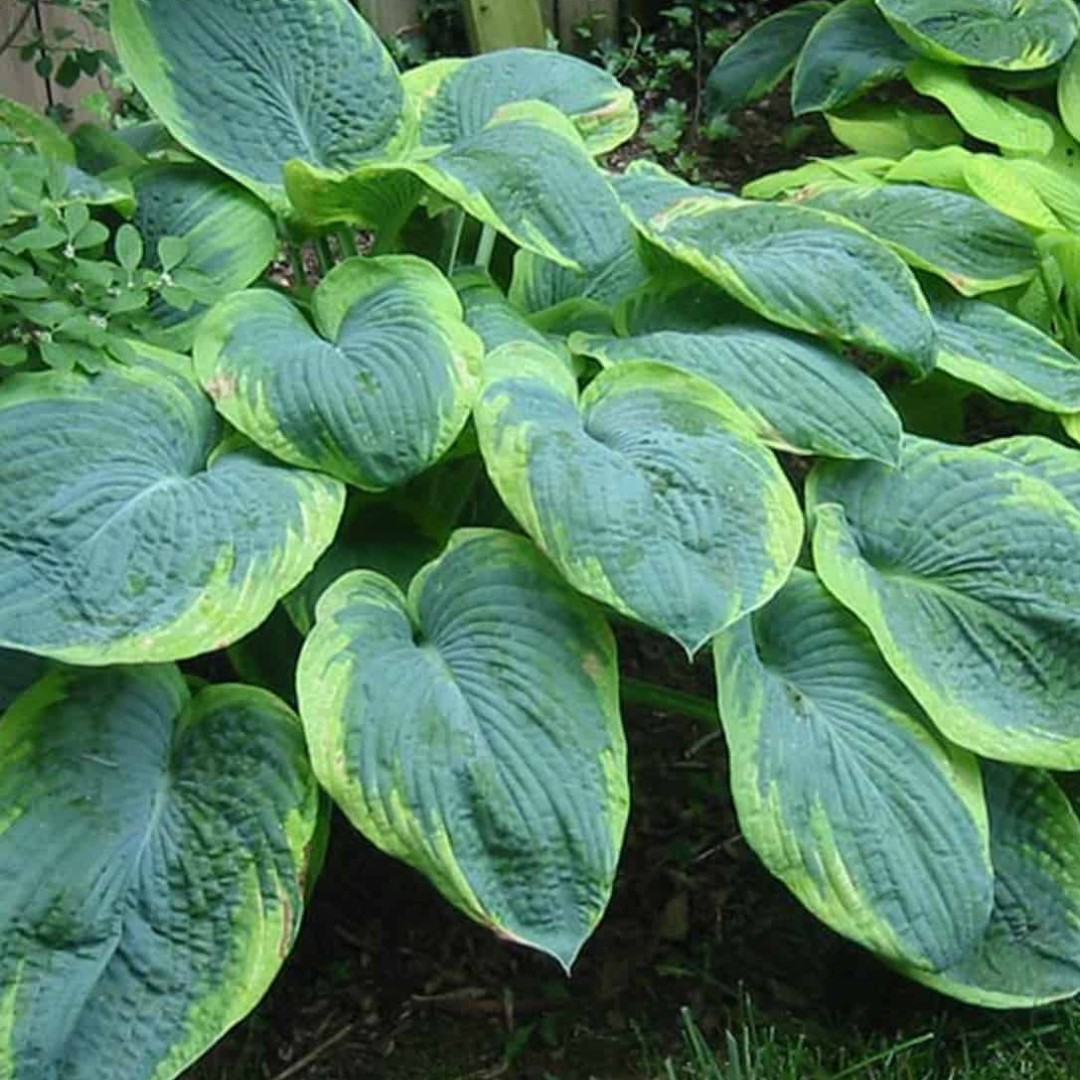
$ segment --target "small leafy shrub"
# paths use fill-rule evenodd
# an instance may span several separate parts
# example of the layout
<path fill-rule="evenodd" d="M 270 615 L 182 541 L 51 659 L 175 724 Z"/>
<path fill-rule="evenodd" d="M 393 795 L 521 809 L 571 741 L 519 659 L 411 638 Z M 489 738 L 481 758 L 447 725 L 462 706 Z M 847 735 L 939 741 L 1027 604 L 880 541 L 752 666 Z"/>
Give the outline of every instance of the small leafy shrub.
<path fill-rule="evenodd" d="M 102 184 L 129 183 L 133 207 L 92 208 L 90 221 L 128 212 L 160 285 L 151 328 L 72 370 L 45 370 L 35 354 L 0 383 L 0 515 L 0 1076 L 172 1078 L 254 1007 L 292 947 L 325 847 L 328 798 L 377 846 L 414 867 L 469 918 L 570 968 L 609 900 L 630 805 L 613 614 L 672 637 L 690 655 L 712 648 L 736 806 L 747 842 L 814 914 L 916 980 L 983 1006 L 1036 1005 L 1080 990 L 1080 822 L 1051 772 L 1080 766 L 1080 452 L 1065 440 L 1080 409 L 1080 361 L 1038 328 L 980 297 L 1041 272 L 1033 233 L 967 195 L 902 184 L 822 205 L 758 202 L 695 187 L 645 162 L 615 176 L 596 163 L 636 131 L 634 98 L 605 72 L 566 56 L 527 49 L 423 65 L 401 78 L 380 40 L 343 0 L 306 0 L 308 18 L 296 19 L 293 0 L 113 0 L 113 33 L 122 61 L 164 128 L 81 141 L 78 168 Z M 1008 412 L 1007 438 L 914 436 L 914 391 L 949 372 L 989 403 L 1027 362 L 1057 379 L 1034 404 L 1043 437 Z M 282 236 L 349 253 L 363 230 L 371 254 L 330 259 L 318 284 L 266 274 Z M 244 683 L 207 683 L 198 657 L 224 649 Z M 136 268 L 134 240 L 118 225 L 109 243 L 122 270 Z M 45 128 L 29 137 L 62 165 L 70 144 Z M 202 283 L 180 283 L 174 254 Z"/>

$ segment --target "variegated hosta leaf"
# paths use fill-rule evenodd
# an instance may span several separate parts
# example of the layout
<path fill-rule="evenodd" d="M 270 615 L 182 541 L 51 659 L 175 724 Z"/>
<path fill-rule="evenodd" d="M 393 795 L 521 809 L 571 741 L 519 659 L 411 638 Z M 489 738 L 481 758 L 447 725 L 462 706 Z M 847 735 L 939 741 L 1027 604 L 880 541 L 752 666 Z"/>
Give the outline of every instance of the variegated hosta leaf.
<path fill-rule="evenodd" d="M 1048 67 L 1064 57 L 1076 39 L 1080 22 L 1075 5 L 1068 0 L 896 0 L 876 0 L 878 6 L 896 30 L 920 52 L 931 58 L 954 64 L 1011 70 L 1030 70 Z"/>
<path fill-rule="evenodd" d="M 546 334 L 536 328 L 519 309 L 514 306 L 487 272 L 478 268 L 469 268 L 454 275 L 453 283 L 462 302 L 465 321 L 481 338 L 486 352 L 491 352 L 502 345 L 515 341 L 526 341 L 554 351 L 564 358 L 568 366 L 572 366 L 571 358 L 565 344 L 559 337 Z"/>
<path fill-rule="evenodd" d="M 453 905 L 502 936 L 544 951 L 568 969 L 607 905 L 629 808 L 625 747 L 619 716 L 615 644 L 607 624 L 589 603 L 573 593 L 525 538 L 490 529 L 456 532 L 446 552 L 417 575 L 405 596 L 390 580 L 365 570 L 344 576 L 319 601 L 316 624 L 302 652 L 298 677 L 302 716 L 316 774 L 348 817 L 374 844 L 423 872 Z"/>
<path fill-rule="evenodd" d="M 972 196 L 915 184 L 830 184 L 822 188 L 809 187 L 793 197 L 802 204 L 834 213 L 858 224 L 890 246 L 909 265 L 932 272 L 948 281 L 957 291 L 969 296 L 1026 282 L 1038 273 L 1038 257 L 1031 231 Z"/>
<path fill-rule="evenodd" d="M 604 69 L 567 54 L 538 49 L 512 48 L 485 54 L 469 59 L 440 59 L 413 69 L 403 79 L 406 91 L 415 102 L 420 116 L 420 141 L 427 146 L 445 146 L 478 133 L 504 105 L 527 100 L 545 102 L 572 119 L 592 155 L 609 152 L 634 135 L 639 121 L 633 93 Z"/>
<path fill-rule="evenodd" d="M 0 721 L 0 944 L 0 1075 L 15 1080 L 96 1080 L 110 1074 L 129 1080 L 172 1080 L 257 1004 L 288 954 L 299 930 L 321 803 L 296 715 L 274 696 L 247 686 L 214 686 L 192 698 L 179 671 L 170 665 L 53 672 L 20 698 Z"/>
<path fill-rule="evenodd" d="M 400 485 L 435 462 L 452 444 L 468 420 L 482 356 L 482 343 L 461 319 L 461 306 L 451 286 L 434 266 L 414 256 L 403 255 L 351 259 L 335 268 L 318 287 L 313 298 L 314 329 L 286 296 L 266 289 L 237 293 L 214 308 L 203 322 L 196 344 L 196 372 L 224 417 L 263 448 L 283 460 L 331 474 L 362 489 L 376 491 Z"/>
<path fill-rule="evenodd" d="M 652 185 L 642 198 L 622 184 L 617 192 L 634 224 L 648 240 L 690 266 L 763 317 L 790 328 L 851 343 L 898 358 L 921 372 L 933 366 L 934 332 L 927 305 L 910 270 L 899 257 L 864 230 L 835 215 L 795 205 L 761 204 L 671 184 L 666 199 L 660 185 Z"/>
<path fill-rule="evenodd" d="M 1080 452 L 1039 437 L 1002 440 L 979 447 L 958 447 L 912 438 L 906 438 L 898 471 L 870 463 L 825 463 L 816 468 L 806 488 L 816 566 L 826 586 L 869 627 L 886 660 L 941 730 L 954 741 L 995 760 L 1065 768 L 1080 768 L 1080 561 L 1072 556 L 1080 546 Z"/>
<path fill-rule="evenodd" d="M 299 159 L 292 159 L 284 166 L 284 183 L 290 203 L 305 227 L 347 223 L 375 232 L 381 240 L 396 235 L 420 203 L 426 190 L 422 181 L 407 170 L 388 162 L 360 165 L 347 172 L 319 167 Z"/>
<path fill-rule="evenodd" d="M 1057 85 L 1057 100 L 1058 108 L 1063 124 L 1074 139 L 1080 138 L 1080 50 L 1073 48 L 1065 59 Z"/>
<path fill-rule="evenodd" d="M 1051 151 L 1054 139 L 1053 129 L 1038 117 L 1028 113 L 1017 104 L 973 83 L 967 73 L 959 68 L 918 59 L 907 66 L 907 78 L 915 90 L 941 102 L 967 134 L 998 146 L 1004 151 L 1022 154 L 1043 155 Z"/>
<path fill-rule="evenodd" d="M 161 269 L 157 256 L 158 241 L 167 236 L 181 237 L 189 243 L 183 267 L 204 274 L 223 296 L 249 285 L 267 268 L 277 252 L 278 242 L 274 218 L 261 201 L 225 176 L 200 164 L 153 164 L 137 172 L 133 178 L 137 207 L 133 220 L 144 240 L 148 265 Z M 155 297 L 150 311 L 162 328 L 161 339 L 173 348 L 188 349 L 193 341 L 195 326 L 206 309 L 200 306 L 184 312 Z"/>
<path fill-rule="evenodd" d="M 985 932 L 994 897 L 986 810 L 975 756 L 946 743 L 885 664 L 864 627 L 832 598 L 812 573 L 798 570 L 769 605 L 718 636 L 714 644 L 720 711 L 731 759 L 732 790 L 742 833 L 767 866 L 815 914 L 834 929 L 889 959 L 936 971 L 959 960 Z"/>
<path fill-rule="evenodd" d="M 1029 1008 L 1074 996 L 1080 989 L 1080 825 L 1067 797 L 1048 773 L 990 762 L 982 762 L 983 781 L 989 812 L 991 855 L 995 874 L 994 909 L 984 936 L 968 954 L 940 973 L 902 969 L 908 976 L 940 992 L 985 1008 Z"/>
<path fill-rule="evenodd" d="M 484 384 L 474 417 L 490 479 L 514 516 L 575 588 L 676 639 L 691 653 L 740 616 L 764 603 L 786 579 L 800 549 L 803 525 L 795 496 L 770 452 L 756 440 L 750 422 L 722 391 L 704 380 L 669 367 L 650 363 L 621 364 L 600 374 L 578 400 L 576 382 L 551 353 L 523 342 L 501 347 L 486 358 Z"/>
<path fill-rule="evenodd" d="M 294 0 L 288 3 L 253 0 L 117 0 L 111 5 L 113 38 L 124 67 L 153 110 L 180 143 L 254 191 L 280 215 L 290 213 L 281 170 L 293 158 L 327 169 L 347 170 L 367 159 L 392 155 L 409 137 L 403 88 L 391 57 L 375 33 L 346 0 Z"/>
<path fill-rule="evenodd" d="M 344 502 L 344 487 L 330 478 L 289 468 L 236 441 L 222 444 L 222 423 L 191 377 L 146 360 L 135 367 L 111 367 L 97 376 L 54 372 L 13 376 L 0 385 L 0 445 L 20 447 L 0 460 L 0 644 L 76 663 L 93 665 L 178 659 L 223 647 L 259 626 L 279 599 L 303 578 L 335 533 Z"/>
<path fill-rule="evenodd" d="M 708 285 L 666 286 L 655 284 L 641 291 L 639 303 L 623 306 L 623 319 L 630 311 L 629 337 L 574 336 L 571 347 L 610 366 L 647 359 L 699 375 L 718 386 L 744 411 L 758 436 L 765 442 L 793 452 L 849 458 L 867 457 L 889 463 L 898 461 L 902 422 L 877 384 L 851 363 L 815 339 L 768 324 Z"/>
<path fill-rule="evenodd" d="M 878 84 L 902 77 L 906 65 L 914 56 L 909 46 L 900 39 L 880 13 L 873 0 L 844 0 L 829 11 L 813 29 L 795 67 L 792 85 L 792 109 L 797 116 L 816 111 L 833 111 L 847 105 Z"/>
<path fill-rule="evenodd" d="M 722 54 L 707 80 L 705 98 L 708 113 L 713 118 L 723 117 L 768 94 L 790 73 L 809 34 L 817 22 L 831 10 L 830 0 L 804 0 L 757 23 Z"/>
<path fill-rule="evenodd" d="M 938 332 L 938 366 L 952 376 L 1006 400 L 1031 404 L 1050 413 L 1080 413 L 1080 360 L 1030 323 L 993 304 L 963 299 L 943 289 L 927 291 Z"/>
<path fill-rule="evenodd" d="M 39 679 L 44 673 L 47 667 L 47 661 L 41 657 L 13 650 L 0 648 L 0 714 L 4 711 L 21 693 Z"/>
<path fill-rule="evenodd" d="M 589 271 L 602 266 L 612 238 L 626 228 L 619 205 L 605 177 L 593 161 L 574 124 L 555 107 L 541 102 L 527 101 L 502 106 L 484 127 L 435 153 L 418 153 L 401 164 L 446 198 L 525 249 L 575 271 Z"/>

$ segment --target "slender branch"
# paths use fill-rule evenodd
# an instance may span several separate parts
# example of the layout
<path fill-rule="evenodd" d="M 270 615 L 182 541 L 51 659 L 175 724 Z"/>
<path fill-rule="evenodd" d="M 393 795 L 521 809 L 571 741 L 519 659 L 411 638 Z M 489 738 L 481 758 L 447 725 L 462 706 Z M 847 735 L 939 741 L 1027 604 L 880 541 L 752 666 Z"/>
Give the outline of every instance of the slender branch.
<path fill-rule="evenodd" d="M 718 723 L 718 712 L 716 704 L 710 699 L 661 686 L 633 678 L 621 678 L 620 683 L 621 696 L 624 702 L 650 707 L 661 711 L 680 714 L 713 723 Z"/>
<path fill-rule="evenodd" d="M 297 1075 L 303 1071 L 331 1048 L 346 1038 L 356 1028 L 356 1022 L 348 1024 L 309 1053 L 288 1067 L 277 1075 L 273 1080 L 286 1080 Z"/>
<path fill-rule="evenodd" d="M 24 28 L 34 10 L 34 5 L 32 0 L 25 0 L 25 10 L 14 27 L 7 36 L 0 44 L 0 55 L 7 51 L 14 43 L 17 38 Z"/>

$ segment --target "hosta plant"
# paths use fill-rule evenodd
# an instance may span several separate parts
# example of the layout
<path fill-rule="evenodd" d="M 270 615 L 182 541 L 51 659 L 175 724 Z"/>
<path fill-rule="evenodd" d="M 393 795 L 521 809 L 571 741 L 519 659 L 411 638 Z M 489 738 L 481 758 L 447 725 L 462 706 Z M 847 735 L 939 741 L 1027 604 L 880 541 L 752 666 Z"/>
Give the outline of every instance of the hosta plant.
<path fill-rule="evenodd" d="M 614 619 L 669 636 L 690 656 L 713 650 L 736 807 L 748 842 L 814 914 L 913 978 L 985 1006 L 1033 1005 L 1080 991 L 1080 823 L 1050 771 L 1079 766 L 1080 456 L 1061 432 L 1079 406 L 1062 390 L 1025 415 L 1007 413 L 994 441 L 918 437 L 918 393 L 961 359 L 1007 378 L 1019 340 L 1072 380 L 1080 364 L 1039 330 L 975 296 L 1039 273 L 1034 236 L 968 197 L 882 209 L 759 202 L 692 186 L 652 166 L 607 172 L 602 157 L 635 131 L 633 99 L 605 73 L 564 56 L 524 50 L 432 63 L 400 77 L 378 38 L 344 0 L 112 0 L 114 39 L 123 63 L 165 128 L 131 141 L 83 140 L 83 166 L 101 183 L 130 184 L 131 206 L 95 210 L 124 266 L 117 214 L 129 213 L 140 238 L 176 237 L 208 293 L 165 294 L 127 347 L 61 371 L 27 355 L 0 388 L 0 519 L 0 1051 L 0 1078 L 172 1078 L 254 1006 L 290 950 L 322 858 L 330 801 L 376 846 L 417 868 L 456 908 L 505 939 L 543 951 L 568 969 L 605 911 L 630 809 Z M 313 243 L 325 266 L 317 285 L 275 263 L 276 236 Z M 207 682 L 222 666 L 199 658 L 225 650 L 238 680 Z"/>

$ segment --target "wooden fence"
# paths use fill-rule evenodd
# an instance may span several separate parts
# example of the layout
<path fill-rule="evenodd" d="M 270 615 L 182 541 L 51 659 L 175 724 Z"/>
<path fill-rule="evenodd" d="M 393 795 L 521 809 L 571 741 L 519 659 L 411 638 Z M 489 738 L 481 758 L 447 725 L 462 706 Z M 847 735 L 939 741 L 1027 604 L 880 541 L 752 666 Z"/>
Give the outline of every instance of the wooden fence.
<path fill-rule="evenodd" d="M 564 49 L 574 50 L 576 44 L 574 28 L 589 19 L 597 34 L 614 33 L 620 10 L 634 12 L 649 7 L 653 0 L 461 0 L 471 40 L 477 52 L 518 44 L 544 46 L 548 31 L 558 36 Z M 0 0 L 0 43 L 5 43 L 14 32 L 14 46 L 0 54 L 0 95 L 14 98 L 42 110 L 51 104 L 64 105 L 74 110 L 76 123 L 89 118 L 79 104 L 97 86 L 85 78 L 71 88 L 64 88 L 55 81 L 43 79 L 18 54 L 18 44 L 29 40 L 40 31 L 51 40 L 56 30 L 75 30 L 82 41 L 96 48 L 108 48 L 108 37 L 93 30 L 74 11 L 50 4 L 34 4 L 28 16 L 26 4 L 12 0 Z M 419 31 L 421 0 L 353 0 L 382 34 L 408 36 Z"/>

